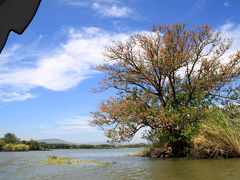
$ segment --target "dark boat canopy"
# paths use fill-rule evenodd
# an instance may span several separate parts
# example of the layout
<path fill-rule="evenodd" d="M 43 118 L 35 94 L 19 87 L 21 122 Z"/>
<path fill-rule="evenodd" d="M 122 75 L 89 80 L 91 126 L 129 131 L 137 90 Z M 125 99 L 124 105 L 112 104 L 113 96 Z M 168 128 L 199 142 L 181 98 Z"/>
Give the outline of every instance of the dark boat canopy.
<path fill-rule="evenodd" d="M 10 31 L 14 31 L 15 33 L 22 34 L 27 27 L 30 23 L 34 16 L 38 8 L 41 1 L 42 0 L 0 0 L 0 54 L 7 40 Z"/>

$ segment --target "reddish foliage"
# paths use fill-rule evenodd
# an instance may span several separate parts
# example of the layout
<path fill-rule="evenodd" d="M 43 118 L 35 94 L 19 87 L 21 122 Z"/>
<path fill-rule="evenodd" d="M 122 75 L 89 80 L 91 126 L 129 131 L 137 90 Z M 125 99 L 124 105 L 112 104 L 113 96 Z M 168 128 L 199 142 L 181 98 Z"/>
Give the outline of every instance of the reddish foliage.
<path fill-rule="evenodd" d="M 187 28 L 185 24 L 162 25 L 154 26 L 149 34 L 135 34 L 126 42 L 117 42 L 106 49 L 105 55 L 109 60 L 115 62 L 112 64 L 98 65 L 97 69 L 102 72 L 107 73 L 97 92 L 112 88 L 119 90 L 121 94 L 117 98 L 113 98 L 99 105 L 99 111 L 94 112 L 94 119 L 90 124 L 100 126 L 106 129 L 106 135 L 116 141 L 123 141 L 131 139 L 134 134 L 141 128 L 147 126 L 153 129 L 165 129 L 171 132 L 176 129 L 183 129 L 197 119 L 188 120 L 185 116 L 190 112 L 206 107 L 220 98 L 220 100 L 226 99 L 233 100 L 237 100 L 236 92 L 239 91 L 239 85 L 236 85 L 232 88 L 227 88 L 230 84 L 239 80 L 240 70 L 240 52 L 231 55 L 228 60 L 224 59 L 225 64 L 221 59 L 225 53 L 231 46 L 231 40 L 222 40 L 219 33 L 214 33 L 208 24 L 201 26 Z"/>

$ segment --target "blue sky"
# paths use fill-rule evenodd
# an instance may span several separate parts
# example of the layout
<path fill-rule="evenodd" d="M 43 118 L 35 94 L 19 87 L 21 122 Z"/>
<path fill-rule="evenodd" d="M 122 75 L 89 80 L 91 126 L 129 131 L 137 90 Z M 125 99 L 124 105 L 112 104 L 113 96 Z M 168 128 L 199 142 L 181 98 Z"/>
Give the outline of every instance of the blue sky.
<path fill-rule="evenodd" d="M 232 50 L 240 47 L 240 15 L 239 11 L 240 1 L 236 0 L 116 0 L 43 0 L 35 17 L 22 36 L 11 32 L 5 47 L 0 55 L 0 138 L 7 132 L 12 132 L 22 139 L 59 138 L 73 142 L 80 143 L 105 142 L 104 133 L 99 129 L 88 126 L 88 122 L 91 118 L 90 111 L 94 111 L 103 98 L 113 95 L 112 91 L 96 94 L 91 93 L 91 89 L 97 87 L 97 82 L 102 78 L 102 74 L 94 70 L 95 65 L 105 63 L 102 54 L 105 47 L 115 40 L 125 40 L 132 34 L 150 30 L 153 24 L 167 24 L 184 22 L 190 25 L 201 25 L 207 23 L 212 25 L 214 29 L 222 32 L 222 36 L 235 38 Z M 142 142 L 140 132 L 132 142 Z"/>

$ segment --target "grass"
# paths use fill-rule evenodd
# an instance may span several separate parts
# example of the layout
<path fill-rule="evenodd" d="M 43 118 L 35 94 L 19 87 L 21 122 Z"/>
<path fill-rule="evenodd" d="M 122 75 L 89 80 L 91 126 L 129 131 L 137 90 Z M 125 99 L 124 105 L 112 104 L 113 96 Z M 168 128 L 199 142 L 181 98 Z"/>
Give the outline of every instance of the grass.
<path fill-rule="evenodd" d="M 144 157 L 148 156 L 149 152 L 145 150 L 142 151 L 133 153 L 134 154 L 125 154 L 122 156 L 129 157 Z"/>
<path fill-rule="evenodd" d="M 197 157 L 198 158 L 221 158 L 240 157 L 240 126 L 237 122 L 237 120 L 233 121 L 226 116 L 222 111 L 218 110 L 212 110 L 202 122 L 200 126 L 199 133 L 193 138 L 193 142 L 194 146 L 193 155 Z"/>

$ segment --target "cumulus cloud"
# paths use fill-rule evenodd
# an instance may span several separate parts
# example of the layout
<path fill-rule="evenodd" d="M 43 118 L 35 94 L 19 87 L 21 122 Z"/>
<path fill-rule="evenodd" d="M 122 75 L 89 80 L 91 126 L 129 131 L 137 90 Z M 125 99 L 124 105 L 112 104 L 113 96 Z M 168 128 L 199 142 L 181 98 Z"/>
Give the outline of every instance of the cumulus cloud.
<path fill-rule="evenodd" d="M 41 87 L 56 91 L 60 91 L 68 89 L 77 85 L 83 80 L 92 77 L 96 72 L 93 67 L 98 64 L 104 63 L 104 59 L 102 53 L 106 45 L 110 44 L 113 40 L 125 39 L 129 38 L 129 34 L 118 34 L 106 32 L 98 28 L 92 27 L 84 28 L 78 30 L 73 28 L 68 29 L 67 37 L 67 41 L 46 52 L 46 49 L 38 50 L 36 54 L 35 50 L 31 47 L 22 47 L 15 45 L 4 52 L 0 58 L 0 89 L 2 93 L 0 100 L 5 102 L 17 100 L 24 100 L 35 96 L 30 93 L 32 88 Z M 36 49 L 40 49 L 37 46 Z"/>

